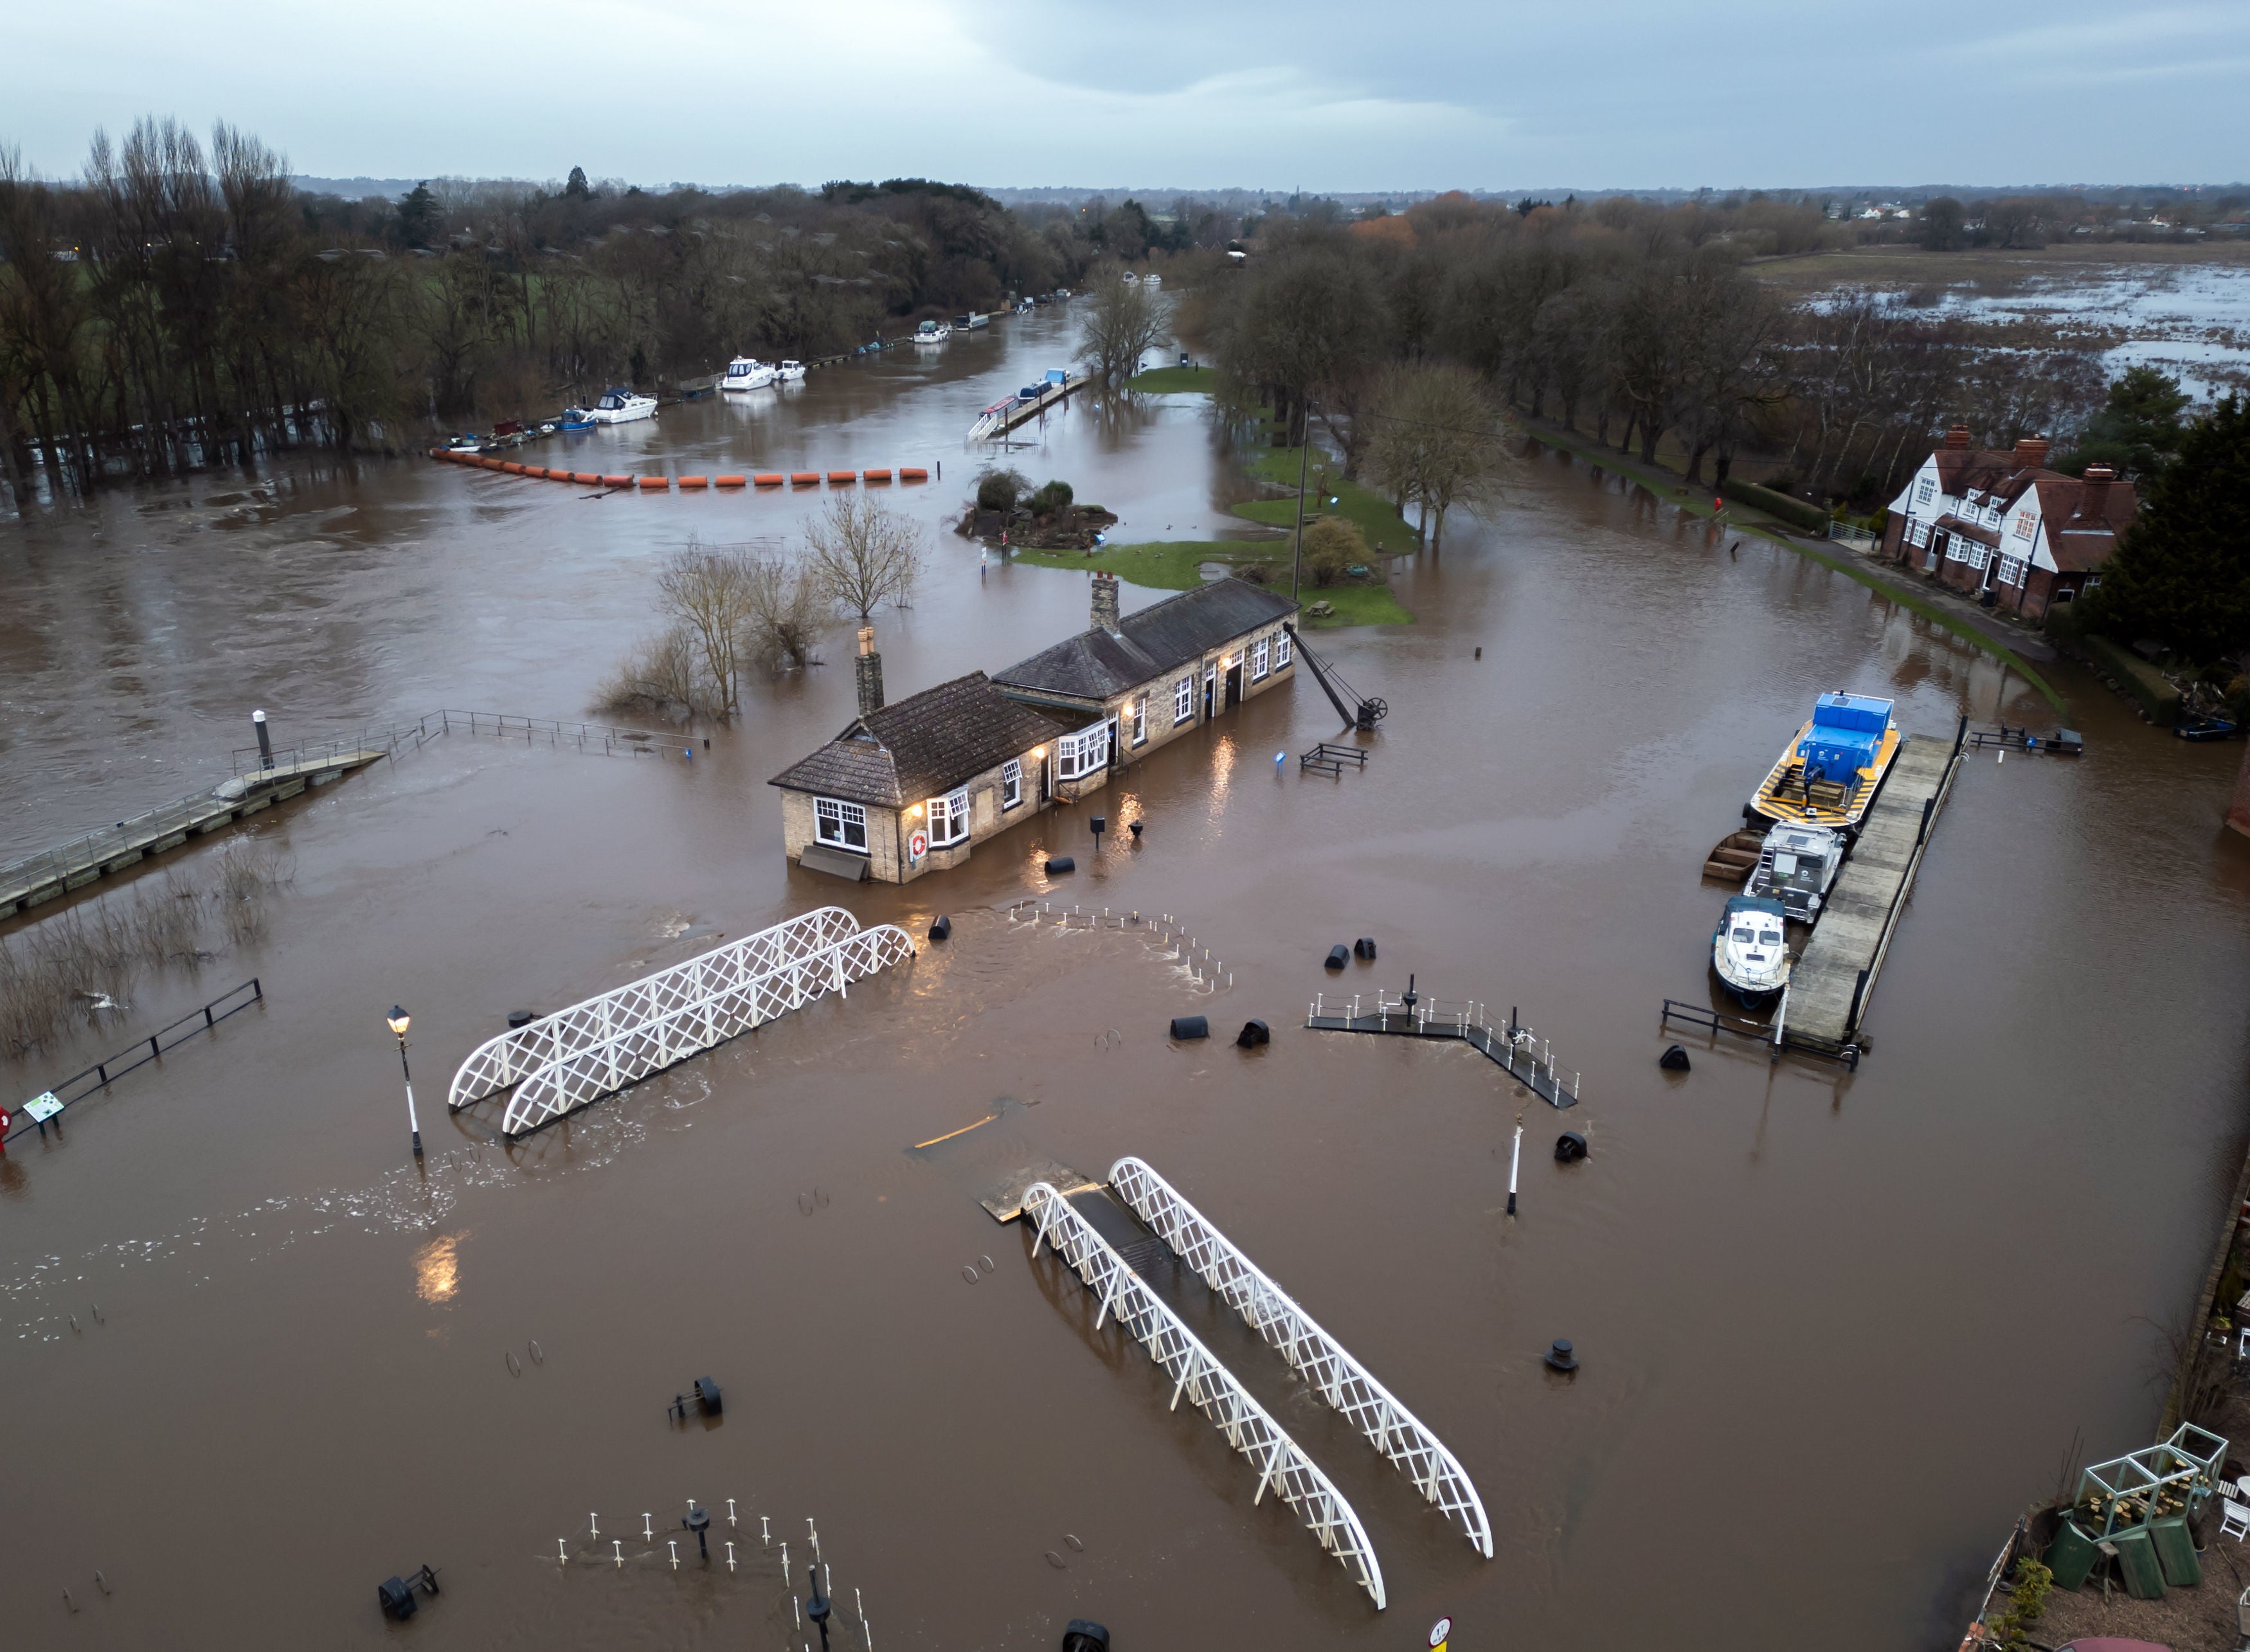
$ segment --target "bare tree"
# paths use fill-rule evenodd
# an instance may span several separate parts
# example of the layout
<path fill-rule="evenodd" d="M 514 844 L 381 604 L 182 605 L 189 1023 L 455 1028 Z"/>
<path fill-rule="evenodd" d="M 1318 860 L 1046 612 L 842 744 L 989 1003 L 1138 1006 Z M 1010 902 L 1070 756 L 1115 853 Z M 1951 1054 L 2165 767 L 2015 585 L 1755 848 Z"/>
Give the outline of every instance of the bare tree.
<path fill-rule="evenodd" d="M 817 589 L 840 614 L 870 623 L 874 609 L 886 600 L 902 604 L 910 595 L 921 572 L 925 552 L 921 527 L 862 493 L 832 494 L 825 511 L 806 527 L 809 564 Z"/>
<path fill-rule="evenodd" d="M 1158 303 L 1139 282 L 1127 282 L 1120 267 L 1108 264 L 1095 276 L 1090 310 L 1080 341 L 1078 358 L 1101 390 L 1120 386 L 1137 370 L 1144 355 L 1166 336 L 1168 327 Z"/>
<path fill-rule="evenodd" d="M 687 548 L 669 557 L 658 574 L 658 586 L 664 612 L 692 635 L 701 653 L 707 703 L 697 707 L 725 721 L 736 707 L 742 644 L 756 616 L 753 598 L 756 561 L 745 549 L 706 549 L 692 534 Z"/>
<path fill-rule="evenodd" d="M 790 562 L 776 554 L 754 559 L 749 573 L 749 599 L 753 635 L 750 647 L 770 670 L 802 669 L 816 663 L 812 650 L 829 607 L 817 569 L 808 561 Z"/>
<path fill-rule="evenodd" d="M 1475 373 L 1453 365 L 1430 365 L 1405 369 L 1388 378 L 1384 405 L 1375 413 L 1370 457 L 1377 481 L 1397 499 L 1418 504 L 1432 550 L 1439 547 L 1445 517 L 1456 505 L 1473 508 L 1494 496 L 1505 463 L 1500 414 Z"/>

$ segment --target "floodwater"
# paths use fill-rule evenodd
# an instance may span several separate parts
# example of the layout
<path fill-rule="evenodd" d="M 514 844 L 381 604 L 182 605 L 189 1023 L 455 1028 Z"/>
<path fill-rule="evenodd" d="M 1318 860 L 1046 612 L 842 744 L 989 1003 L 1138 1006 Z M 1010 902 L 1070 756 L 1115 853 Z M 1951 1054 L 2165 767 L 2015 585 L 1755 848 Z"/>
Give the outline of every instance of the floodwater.
<path fill-rule="evenodd" d="M 2162 1395 L 2160 1334 L 2186 1315 L 2242 1152 L 2250 850 L 2219 826 L 2239 752 L 2171 741 L 2063 671 L 2086 757 L 1979 762 L 1963 774 L 1881 979 L 1858 1074 L 1700 1048 L 1685 1077 L 1659 1072 L 1660 999 L 1703 997 L 1717 891 L 1697 869 L 1813 694 L 1837 686 L 1895 695 L 1910 731 L 1949 735 L 1958 712 L 2052 720 L 1982 656 L 1857 584 L 1757 540 L 1733 553 L 1673 509 L 1580 463 L 1530 458 L 1503 506 L 1397 575 L 1414 627 L 1315 636 L 1352 684 L 1391 705 L 1365 774 L 1307 781 L 1273 760 L 1337 732 L 1309 679 L 1150 757 L 1092 804 L 1022 828 L 903 891 L 790 871 L 768 777 L 850 719 L 849 635 L 687 760 L 605 758 L 453 735 L 256 818 L 295 861 L 265 940 L 141 982 L 128 1008 L 0 1078 L 26 1094 L 253 973 L 267 1002 L 72 1112 L 61 1139 L 18 1141 L 0 1170 L 0 1614 L 13 1647 L 377 1646 L 804 1647 L 777 1545 L 801 1573 L 814 1520 L 849 1645 L 949 1649 L 1049 1649 L 1082 1615 L 1130 1648 L 1416 1646 L 1442 1612 L 1460 1648 L 1828 1645 L 1859 1652 L 1957 1638 L 1989 1556 L 2074 1443 L 2097 1458 L 2149 1443 Z M 653 563 L 677 544 L 790 536 L 811 500 L 736 495 L 613 497 L 418 463 L 126 492 L 0 530 L 6 853 L 74 832 L 216 777 L 262 705 L 285 742 L 453 706 L 570 717 L 651 615 Z M 1380 1614 L 1120 1332 L 976 1196 L 1034 1157 L 1100 1174 L 1126 1153 L 1147 1158 L 1356 1354 L 1460 1456 L 1489 1510 L 1499 1553 L 1486 1562 L 1200 1290 L 1165 1283 L 1185 1317 L 1331 1476 L 1367 1525 L 1390 1590 Z M 510 1148 L 487 1110 L 445 1115 L 452 1070 L 516 1006 L 550 1010 L 821 903 L 877 923 L 955 916 L 949 943 Z M 816 375 L 794 403 L 685 409 L 598 442 L 679 472 L 948 461 L 946 479 L 894 499 L 934 526 L 960 506 L 975 410 L 1062 357 L 1066 320 L 1042 314 L 913 360 Z M 915 607 L 878 621 L 893 693 L 1013 659 L 1085 623 L 1081 575 L 996 566 L 942 535 Z M 1209 533 L 1232 487 L 1197 404 L 1179 400 L 1106 424 L 1073 410 L 1018 461 L 1121 512 L 1129 534 Z M 1405 986 L 1515 1007 L 1583 1079 L 1584 1105 L 1560 1119 L 1468 1050 L 1302 1030 L 1313 995 Z M 1011 922 L 1024 895 L 1176 917 L 1228 972 L 1211 992 L 1140 937 Z M 689 1497 L 714 1506 L 742 1569 L 667 1562 Z M 373 1586 L 427 1561 L 445 1589 L 403 1633 L 377 1618 Z M 389 1008 L 408 1006 L 426 1164 L 411 1166 Z M 1167 1040 L 1178 1013 L 1273 1024 L 1265 1050 Z M 701 1374 L 724 1385 L 724 1418 L 675 1430 L 665 1408 Z M 1503 1215 L 1510 1133 L 1526 1127 L 1521 1215 Z M 1337 981 L 1319 960 L 1361 934 L 1382 950 Z M 1590 1135 L 1591 1159 L 1558 1167 L 1548 1150 L 1564 1125 Z M 1538 1362 L 1560 1335 L 1584 1361 L 1569 1380 Z M 1092 813 L 1146 830 L 1094 850 Z"/>

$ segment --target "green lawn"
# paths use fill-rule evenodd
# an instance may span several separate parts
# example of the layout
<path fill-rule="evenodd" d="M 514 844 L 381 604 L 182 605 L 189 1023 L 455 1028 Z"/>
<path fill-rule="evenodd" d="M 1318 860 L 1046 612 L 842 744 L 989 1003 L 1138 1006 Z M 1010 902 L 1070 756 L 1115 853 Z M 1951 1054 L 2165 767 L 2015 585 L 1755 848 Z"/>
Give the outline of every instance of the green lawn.
<path fill-rule="evenodd" d="M 1415 547 L 1415 533 L 1386 497 L 1342 478 L 1336 460 L 1315 448 L 1308 458 L 1307 520 L 1322 513 L 1338 514 L 1359 527 L 1371 547 L 1384 547 L 1395 554 Z M 1301 459 L 1298 450 L 1269 449 L 1259 451 L 1248 460 L 1246 467 L 1254 478 L 1288 489 L 1287 498 L 1247 501 L 1232 506 L 1232 513 L 1250 520 L 1294 529 L 1296 519 L 1296 493 Z M 1339 499 L 1332 508 L 1325 502 L 1329 496 Z"/>
<path fill-rule="evenodd" d="M 1093 553 L 1018 549 L 1010 553 L 1016 562 L 1049 568 L 1099 569 L 1144 588 L 1170 590 L 1191 589 L 1204 583 L 1199 565 L 1211 561 L 1240 565 L 1261 563 L 1272 570 L 1273 587 L 1287 591 L 1290 551 L 1287 541 L 1195 541 L 1190 540 L 1107 546 Z M 1413 623 L 1413 614 L 1401 607 L 1388 585 L 1344 585 L 1322 589 L 1307 582 L 1299 593 L 1304 606 L 1326 599 L 1336 610 L 1334 617 L 1302 620 L 1306 629 L 1330 629 L 1357 624 L 1405 624 Z"/>
<path fill-rule="evenodd" d="M 1172 366 L 1149 369 L 1129 378 L 1126 384 L 1128 389 L 1156 394 L 1211 393 L 1215 387 L 1217 376 L 1215 369 L 1206 367 L 1182 368 Z"/>

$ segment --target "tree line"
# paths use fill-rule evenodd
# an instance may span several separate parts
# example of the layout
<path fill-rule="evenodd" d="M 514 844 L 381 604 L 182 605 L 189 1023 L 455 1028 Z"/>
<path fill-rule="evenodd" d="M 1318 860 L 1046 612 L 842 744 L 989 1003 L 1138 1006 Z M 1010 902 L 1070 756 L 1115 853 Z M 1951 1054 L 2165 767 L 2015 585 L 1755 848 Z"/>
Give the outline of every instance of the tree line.
<path fill-rule="evenodd" d="M 97 133 L 79 178 L 44 180 L 0 148 L 0 477 L 22 498 L 39 471 L 54 491 L 82 490 L 106 477 L 159 476 L 296 448 L 399 451 L 449 425 L 496 416 L 537 416 L 620 382 L 645 389 L 717 370 L 737 351 L 808 359 L 835 353 L 926 315 L 997 307 L 1005 294 L 1072 284 L 1101 255 L 1138 257 L 1193 239 L 1195 226 L 1154 217 L 1140 205 L 1007 209 L 972 189 L 919 179 L 728 191 L 593 184 L 576 169 L 560 187 L 433 180 L 397 198 L 351 201 L 297 189 L 283 156 L 252 135 L 221 122 L 205 141 L 176 121 L 145 119 L 118 142 Z"/>
<path fill-rule="evenodd" d="M 1690 481 L 1704 480 L 1706 465 L 1750 451 L 1781 458 L 1785 488 L 1872 503 L 1895 492 L 1937 430 L 1964 422 L 1995 445 L 2030 434 L 2067 436 L 2098 406 L 2103 380 L 2093 354 L 2056 342 L 2006 337 L 1871 293 L 1845 293 L 1797 305 L 1756 278 L 1754 258 L 1823 247 L 1851 235 L 1812 202 L 1757 196 L 1660 206 L 1619 196 L 1589 203 L 1486 203 L 1455 195 L 1359 218 L 1270 217 L 1255 226 L 1244 267 L 1204 282 L 1189 297 L 1178 325 L 1209 348 L 1242 410 L 1266 413 L 1291 444 L 1316 423 L 1356 479 L 1386 422 L 1411 418 L 1405 403 L 1437 394 L 1423 379 L 1439 366 L 1469 372 L 1495 401 L 1654 461 L 1660 442 L 1676 447 Z"/>

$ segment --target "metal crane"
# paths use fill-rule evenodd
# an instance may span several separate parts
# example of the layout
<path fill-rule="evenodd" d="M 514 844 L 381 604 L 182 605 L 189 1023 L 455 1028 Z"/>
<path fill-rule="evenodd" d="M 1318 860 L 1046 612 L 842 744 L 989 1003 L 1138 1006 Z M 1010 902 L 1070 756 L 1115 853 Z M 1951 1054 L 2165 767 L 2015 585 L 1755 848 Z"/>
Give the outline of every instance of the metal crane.
<path fill-rule="evenodd" d="M 1297 654 L 1312 668 L 1313 674 L 1346 725 L 1356 727 L 1359 732 L 1370 732 L 1388 713 L 1387 703 L 1379 698 L 1362 697 L 1344 681 L 1333 665 L 1325 662 L 1305 644 L 1295 627 L 1285 620 L 1282 629 L 1289 634 Z"/>

